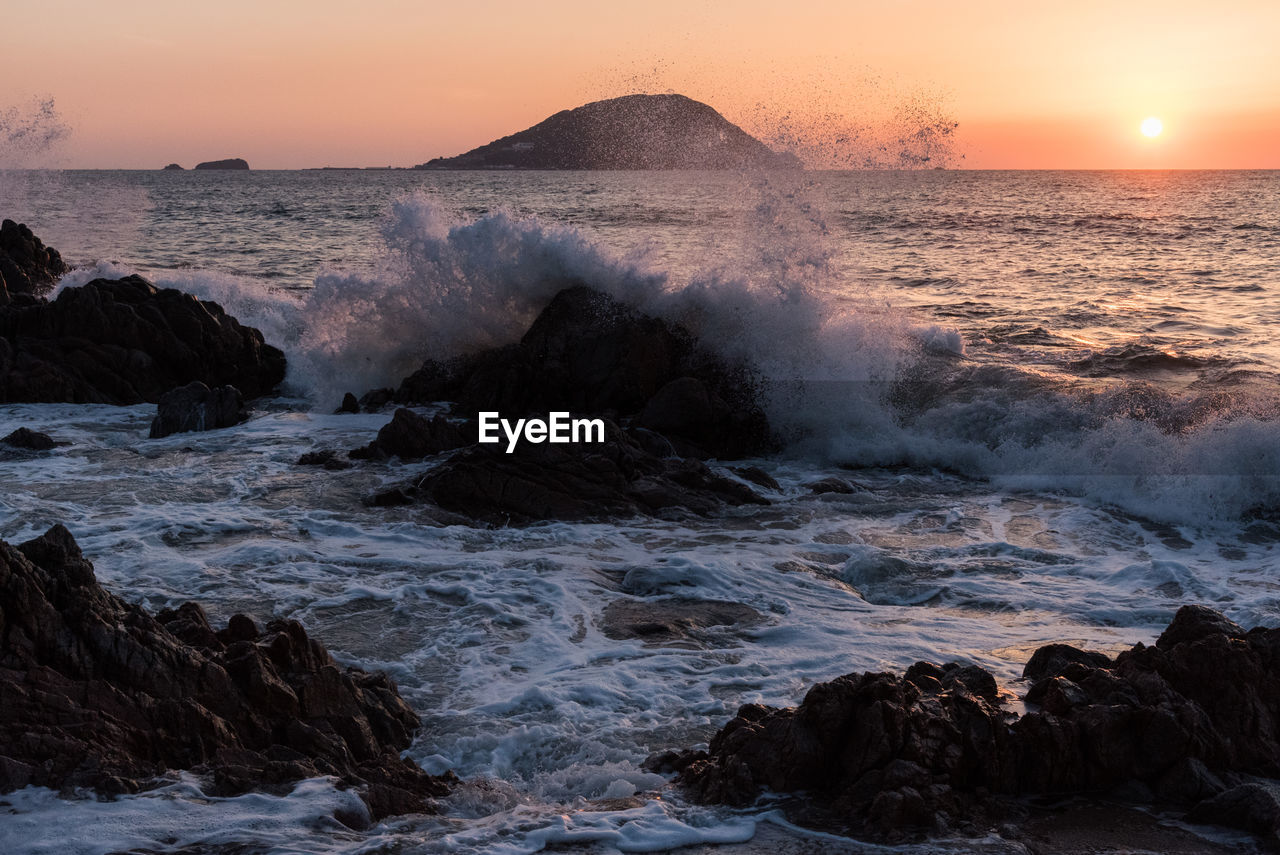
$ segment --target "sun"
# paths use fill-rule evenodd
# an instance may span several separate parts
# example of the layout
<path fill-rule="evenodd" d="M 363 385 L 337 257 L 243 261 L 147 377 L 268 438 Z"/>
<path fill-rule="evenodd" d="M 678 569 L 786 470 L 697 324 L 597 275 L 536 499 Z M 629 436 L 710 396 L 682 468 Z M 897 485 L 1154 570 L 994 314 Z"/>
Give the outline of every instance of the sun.
<path fill-rule="evenodd" d="M 1152 138 L 1159 136 L 1163 130 L 1163 122 L 1158 118 L 1153 116 L 1145 119 L 1141 122 L 1140 129 L 1143 135 L 1147 137 Z"/>

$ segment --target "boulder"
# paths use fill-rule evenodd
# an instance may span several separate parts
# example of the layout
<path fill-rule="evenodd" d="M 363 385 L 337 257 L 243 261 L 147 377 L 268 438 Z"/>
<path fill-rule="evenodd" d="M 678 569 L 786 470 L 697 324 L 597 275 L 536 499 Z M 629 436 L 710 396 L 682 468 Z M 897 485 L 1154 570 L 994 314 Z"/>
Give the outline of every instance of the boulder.
<path fill-rule="evenodd" d="M 0 224 L 0 306 L 7 306 L 15 295 L 37 295 L 49 290 L 68 269 L 57 250 L 47 246 L 24 224 L 5 219 Z"/>
<path fill-rule="evenodd" d="M 173 289 L 159 290 L 137 275 L 116 280 L 96 279 L 83 286 L 63 289 L 53 301 L 39 300 L 0 308 L 0 402 L 49 402 L 121 404 L 156 403 L 167 391 L 197 380 L 211 387 L 234 385 L 249 399 L 267 394 L 283 381 L 286 366 L 283 352 L 265 343 L 261 332 L 242 325 L 216 304 Z"/>
<path fill-rule="evenodd" d="M 1280 779 L 1280 629 L 1244 630 L 1207 607 L 1182 607 L 1155 647 L 1139 644 L 1113 659 L 1059 644 L 1040 649 L 1027 665 L 1029 712 L 1019 716 L 1004 708 L 992 676 L 976 666 L 916 664 L 901 677 L 886 673 L 851 674 L 813 687 L 798 707 L 778 710 L 749 704 L 712 739 L 708 752 L 665 756 L 658 765 L 680 772 L 684 787 L 698 800 L 743 805 L 765 792 L 810 792 L 812 801 L 868 837 L 893 840 L 905 831 L 921 834 L 956 828 L 981 834 L 981 822 L 1016 809 L 1011 799 L 1022 796 L 1118 793 L 1184 809 L 1198 804 L 1192 816 L 1237 825 L 1265 836 L 1280 835 L 1280 814 L 1270 788 L 1224 791 L 1227 783 L 1252 776 Z"/>
<path fill-rule="evenodd" d="M 699 460 L 656 457 L 611 422 L 606 422 L 605 442 L 570 445 L 520 443 L 510 455 L 502 444 L 470 445 L 414 480 L 413 484 L 373 498 L 373 504 L 396 504 L 425 500 L 470 519 L 493 524 L 523 524 L 545 520 L 583 520 L 642 514 L 710 514 L 727 506 L 769 503 L 744 484 L 717 474 Z"/>
<path fill-rule="evenodd" d="M 358 788 L 374 819 L 395 813 L 431 810 L 430 798 L 446 794 L 453 776 L 434 777 L 401 757 L 420 722 L 387 676 L 342 667 L 294 620 L 272 620 L 263 627 L 244 615 L 234 616 L 223 630 L 214 630 L 201 607 L 192 603 L 154 615 L 103 590 L 69 532 L 59 526 L 18 547 L 0 543 L 0 793 L 31 785 L 55 788 L 92 787 L 104 794 L 139 791 L 170 770 L 187 770 L 206 776 L 212 794 L 229 795 L 252 790 L 286 793 L 301 779 L 334 775 L 342 786 Z"/>
<path fill-rule="evenodd" d="M 635 420 L 636 425 L 657 430 L 673 442 L 677 451 L 690 456 L 731 458 L 763 453 L 776 447 L 765 416 L 756 402 L 756 389 L 749 372 L 742 366 L 731 366 L 701 348 L 684 328 L 645 314 L 581 283 L 570 283 L 551 300 L 518 343 L 443 362 L 431 361 L 401 383 L 389 397 L 401 406 L 453 401 L 463 415 L 496 410 L 506 419 L 563 410 L 575 415 Z M 366 409 L 374 409 L 389 396 L 376 389 L 361 401 Z"/>
<path fill-rule="evenodd" d="M 54 448 L 57 444 L 50 435 L 23 427 L 15 430 L 1 439 L 0 442 L 11 447 L 32 451 L 45 451 Z"/>
<path fill-rule="evenodd" d="M 247 419 L 242 397 L 238 389 L 229 385 L 211 389 L 202 382 L 196 381 L 171 391 L 162 396 L 158 404 L 157 413 L 150 427 L 150 438 L 162 438 L 175 433 L 208 431 L 233 426 Z"/>
<path fill-rule="evenodd" d="M 390 457 L 398 457 L 405 460 L 418 459 L 472 444 L 477 441 L 477 430 L 475 424 L 459 424 L 439 415 L 427 419 L 408 409 L 402 408 L 396 411 L 391 421 L 380 429 L 375 439 L 366 446 L 349 452 L 349 456 L 354 459 L 384 459 Z"/>

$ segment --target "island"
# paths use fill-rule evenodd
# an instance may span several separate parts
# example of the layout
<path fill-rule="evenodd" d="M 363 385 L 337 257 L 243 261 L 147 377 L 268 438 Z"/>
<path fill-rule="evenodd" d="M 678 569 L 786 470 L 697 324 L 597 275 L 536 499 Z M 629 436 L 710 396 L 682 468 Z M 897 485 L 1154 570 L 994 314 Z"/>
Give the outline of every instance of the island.
<path fill-rule="evenodd" d="M 171 163 L 163 167 L 163 171 L 184 171 L 184 168 L 179 164 L 175 163 Z"/>
<path fill-rule="evenodd" d="M 618 170 L 694 169 L 707 170 L 801 168 L 800 160 L 793 154 L 777 152 L 732 123 L 708 105 L 678 94 L 651 95 L 637 94 L 594 102 L 556 113 L 539 124 L 454 157 L 434 159 L 413 168 L 420 169 L 461 170 L 479 169 Z"/>
<path fill-rule="evenodd" d="M 239 158 L 231 158 L 220 160 L 200 163 L 195 166 L 195 170 L 250 170 L 248 163 L 243 159 Z"/>

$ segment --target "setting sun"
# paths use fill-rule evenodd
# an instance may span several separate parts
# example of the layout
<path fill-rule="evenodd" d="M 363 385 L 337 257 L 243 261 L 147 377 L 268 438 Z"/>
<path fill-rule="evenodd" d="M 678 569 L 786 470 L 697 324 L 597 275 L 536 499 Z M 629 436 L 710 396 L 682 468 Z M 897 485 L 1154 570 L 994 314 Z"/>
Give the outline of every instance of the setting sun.
<path fill-rule="evenodd" d="M 1143 135 L 1147 137 L 1152 138 L 1159 136 L 1163 129 L 1163 123 L 1159 118 L 1153 117 L 1149 117 L 1142 121 L 1140 128 Z"/>

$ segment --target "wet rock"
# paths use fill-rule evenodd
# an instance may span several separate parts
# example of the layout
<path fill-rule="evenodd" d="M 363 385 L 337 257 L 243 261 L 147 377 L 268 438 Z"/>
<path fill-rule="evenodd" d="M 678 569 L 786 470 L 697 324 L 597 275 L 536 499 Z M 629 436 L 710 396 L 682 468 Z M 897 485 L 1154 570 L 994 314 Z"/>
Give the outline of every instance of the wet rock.
<path fill-rule="evenodd" d="M 418 459 L 476 443 L 477 439 L 475 424 L 453 422 L 441 415 L 428 419 L 406 408 L 400 408 L 395 412 L 391 421 L 380 429 L 375 439 L 366 446 L 352 451 L 349 456 L 355 459 L 383 459 L 389 457 L 398 457 L 402 459 Z"/>
<path fill-rule="evenodd" d="M 360 405 L 358 400 L 352 392 L 346 392 L 340 405 L 335 412 L 337 414 L 352 414 L 360 412 Z"/>
<path fill-rule="evenodd" d="M 247 419 L 240 391 L 231 385 L 211 389 L 203 383 L 197 381 L 171 391 L 162 396 L 150 428 L 149 438 L 162 438 L 175 433 L 208 431 L 233 426 Z"/>
<path fill-rule="evenodd" d="M 603 615 L 603 630 L 606 636 L 613 639 L 638 639 L 655 643 L 666 643 L 696 640 L 705 629 L 715 627 L 755 625 L 763 620 L 763 615 L 753 608 L 742 603 L 684 598 L 667 598 L 658 600 L 616 600 L 606 605 Z"/>
<path fill-rule="evenodd" d="M 611 422 L 606 422 L 605 442 L 570 445 L 520 443 L 510 455 L 498 444 L 473 445 L 460 451 L 439 466 L 423 474 L 406 493 L 413 498 L 429 500 L 440 507 L 478 521 L 499 524 L 521 524 L 545 520 L 583 520 L 643 514 L 710 514 L 730 505 L 769 503 L 745 485 L 717 474 L 699 460 L 655 457 Z"/>
<path fill-rule="evenodd" d="M 0 443 L 16 448 L 34 451 L 45 451 L 56 447 L 57 443 L 47 434 L 30 430 L 24 427 L 15 430 L 1 439 Z"/>
<path fill-rule="evenodd" d="M 91 787 L 105 793 L 138 791 L 171 769 L 186 769 L 209 777 L 215 794 L 228 795 L 255 789 L 284 794 L 299 780 L 320 775 L 335 775 L 343 786 L 358 787 L 376 819 L 394 812 L 430 810 L 430 797 L 446 794 L 452 777 L 433 777 L 400 756 L 420 723 L 387 676 L 341 667 L 296 621 L 274 620 L 261 629 L 248 617 L 236 616 L 223 631 L 214 631 L 200 606 L 191 603 L 153 615 L 103 590 L 69 532 L 57 525 L 41 537 L 15 548 L 0 541 L 0 793 L 24 786 Z"/>
<path fill-rule="evenodd" d="M 317 451 L 304 453 L 299 458 L 295 465 L 310 466 L 321 466 L 327 470 L 334 471 L 350 469 L 354 465 L 348 460 L 342 459 L 334 449 L 322 449 Z"/>
<path fill-rule="evenodd" d="M 138 275 L 116 280 L 97 279 L 83 286 L 63 289 L 53 301 L 37 300 L 0 307 L 0 402 L 50 402 L 122 404 L 155 403 L 169 390 L 197 380 L 213 388 L 232 384 L 250 399 L 269 393 L 285 378 L 285 359 L 281 351 L 265 343 L 259 331 L 241 325 L 217 304 L 171 289 L 158 290 Z"/>
<path fill-rule="evenodd" d="M 756 389 L 745 369 L 728 365 L 700 348 L 690 334 L 678 326 L 643 313 L 583 284 L 568 284 L 538 316 L 519 343 L 444 362 L 431 361 L 406 379 L 392 395 L 402 405 L 454 401 L 465 415 L 494 410 L 507 418 L 558 411 L 617 419 L 636 418 L 638 426 L 658 428 L 683 454 L 732 458 L 772 450 L 775 445 L 764 413 L 756 404 Z M 376 402 L 372 392 L 361 402 L 367 410 Z"/>
<path fill-rule="evenodd" d="M 781 487 L 775 479 L 761 468 L 754 466 L 746 467 L 731 467 L 731 471 L 746 480 L 766 489 L 774 491 L 780 491 Z"/>
<path fill-rule="evenodd" d="M 1274 848 L 1280 845 L 1280 794 L 1274 785 L 1253 782 L 1236 786 L 1202 802 L 1192 809 L 1188 816 L 1189 821 L 1237 828 L 1251 832 L 1261 837 Z"/>
<path fill-rule="evenodd" d="M 856 492 L 855 487 L 845 480 L 837 477 L 828 477 L 813 482 L 807 485 L 810 492 L 815 495 L 826 494 L 852 494 Z"/>
<path fill-rule="evenodd" d="M 1184 805 L 1209 798 L 1192 816 L 1232 824 L 1266 835 L 1280 833 L 1280 814 L 1267 790 L 1223 790 L 1225 782 L 1248 776 L 1280 777 L 1280 630 L 1259 628 L 1246 631 L 1208 608 L 1184 606 L 1154 647 L 1140 644 L 1114 658 L 1057 644 L 1040 649 L 1027 665 L 1028 701 L 1041 707 L 1018 717 L 1002 707 L 994 679 L 977 666 L 916 664 L 902 677 L 881 673 L 852 674 L 815 686 L 796 709 L 746 707 L 713 738 L 707 758 L 689 762 L 680 779 L 697 799 L 745 805 L 764 791 L 805 792 L 867 836 L 889 840 L 906 828 L 921 834 L 936 833 L 939 817 L 949 826 L 1008 811 L 1012 797 L 1112 792 L 1161 804 Z M 904 779 L 904 768 L 921 771 Z"/>
<path fill-rule="evenodd" d="M 7 306 L 16 295 L 38 295 L 50 289 L 68 269 L 57 250 L 47 246 L 26 226 L 5 218 L 0 224 L 0 306 Z"/>

